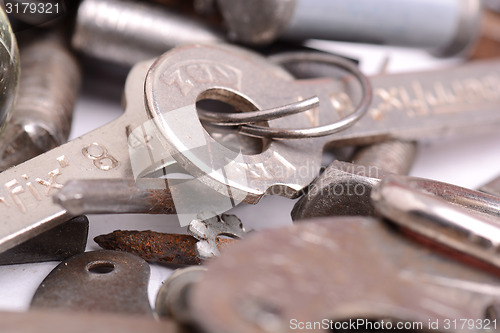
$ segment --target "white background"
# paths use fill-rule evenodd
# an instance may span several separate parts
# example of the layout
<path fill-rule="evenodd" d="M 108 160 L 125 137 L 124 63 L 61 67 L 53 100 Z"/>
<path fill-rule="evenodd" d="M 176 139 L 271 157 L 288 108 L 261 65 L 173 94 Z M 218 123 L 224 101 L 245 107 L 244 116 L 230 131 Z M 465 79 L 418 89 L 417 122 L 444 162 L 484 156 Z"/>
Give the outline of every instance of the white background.
<path fill-rule="evenodd" d="M 420 146 L 418 155 L 410 175 L 430 178 L 471 188 L 476 188 L 500 174 L 500 132 L 474 136 L 463 136 L 451 140 L 431 142 Z M 313 41 L 309 45 L 330 50 L 361 60 L 361 68 L 367 74 L 376 74 L 382 66 L 385 58 L 389 57 L 388 72 L 400 72 L 452 66 L 463 61 L 459 59 L 434 59 L 424 51 L 408 49 Z M 74 138 L 117 118 L 122 112 L 117 91 L 122 90 L 120 86 L 108 86 L 114 82 L 93 82 L 88 75 L 76 107 L 71 137 Z M 37 287 L 47 274 L 56 266 L 57 262 L 4 266 L 0 266 L 0 310 L 26 310 Z M 100 249 L 92 239 L 97 235 L 111 232 L 118 229 L 127 230 L 145 230 L 149 229 L 164 232 L 185 233 L 184 229 L 179 227 L 175 216 L 147 215 L 95 215 L 89 217 L 91 223 L 87 251 Z M 266 197 L 257 206 L 243 205 L 235 208 L 232 212 L 239 216 L 247 229 L 259 229 L 291 225 L 290 212 L 295 201 L 279 197 Z M 160 283 L 171 274 L 171 270 L 158 265 L 151 265 L 151 279 L 149 289 L 149 294 L 152 306 Z"/>

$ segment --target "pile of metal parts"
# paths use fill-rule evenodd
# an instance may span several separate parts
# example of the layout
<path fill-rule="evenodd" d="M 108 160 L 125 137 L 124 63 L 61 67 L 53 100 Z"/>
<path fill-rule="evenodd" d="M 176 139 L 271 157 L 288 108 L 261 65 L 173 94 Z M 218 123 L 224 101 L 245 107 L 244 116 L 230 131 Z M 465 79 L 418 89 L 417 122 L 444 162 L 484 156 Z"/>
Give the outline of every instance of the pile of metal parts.
<path fill-rule="evenodd" d="M 0 27 L 2 75 L 0 157 L 0 263 L 4 265 L 46 261 L 62 261 L 40 284 L 26 313 L 0 312 L 0 332 L 194 332 L 209 333 L 318 331 L 494 332 L 500 330 L 500 179 L 474 190 L 432 180 L 408 176 L 420 141 L 475 133 L 496 132 L 500 121 L 500 1 L 460 0 L 415 1 L 373 0 L 158 0 L 4 1 Z M 307 48 L 302 42 L 312 39 L 337 40 L 424 48 L 436 57 L 463 57 L 462 65 L 431 71 L 366 77 L 352 59 Z M 82 74 L 80 59 L 130 69 L 123 91 L 124 114 L 119 119 L 67 143 Z M 188 219 L 185 234 L 168 234 L 151 231 L 121 230 L 94 238 L 104 250 L 85 252 L 89 223 L 85 215 L 102 213 L 177 214 Z M 256 204 L 266 194 L 298 199 L 292 211 L 293 227 L 256 231 L 246 230 L 236 216 L 223 213 L 238 203 Z M 151 262 L 178 268 L 161 287 L 153 310 L 147 295 Z M 322 167 L 322 152 L 331 151 L 338 159 Z M 48 2 L 61 13 L 48 17 Z M 178 172 L 190 177 L 188 181 L 168 176 Z"/>

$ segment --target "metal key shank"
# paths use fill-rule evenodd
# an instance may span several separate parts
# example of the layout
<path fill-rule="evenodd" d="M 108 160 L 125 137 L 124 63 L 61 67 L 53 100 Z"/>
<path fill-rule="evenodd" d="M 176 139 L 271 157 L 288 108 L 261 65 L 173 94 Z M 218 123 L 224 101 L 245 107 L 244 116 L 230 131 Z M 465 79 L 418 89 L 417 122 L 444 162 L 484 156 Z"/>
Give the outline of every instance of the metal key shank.
<path fill-rule="evenodd" d="M 126 109 L 124 114 L 117 120 L 76 139 L 28 161 L 5 171 L 0 174 L 0 251 L 6 250 L 54 226 L 67 220 L 70 216 L 58 205 L 52 202 L 52 196 L 70 179 L 132 178 L 127 142 L 128 132 L 147 120 L 143 102 L 143 82 L 151 62 L 143 62 L 134 67 L 128 77 L 125 89 L 126 101 Z"/>
<path fill-rule="evenodd" d="M 319 107 L 304 113 L 269 121 L 268 126 L 274 128 L 302 128 L 332 123 L 350 113 L 359 95 L 359 88 L 348 76 L 342 83 L 331 79 L 293 80 L 286 74 L 280 73 L 264 59 L 243 50 L 225 46 L 184 46 L 160 57 L 146 79 L 146 97 L 147 107 L 166 145 L 172 150 L 173 156 L 186 171 L 217 191 L 226 193 L 237 201 L 256 203 L 263 195 L 276 194 L 292 198 L 316 177 L 319 171 L 321 153 L 325 145 L 365 144 L 391 139 L 417 140 L 423 138 L 433 138 L 476 131 L 495 130 L 500 121 L 500 113 L 496 112 L 500 101 L 500 61 L 480 62 L 444 70 L 373 77 L 374 98 L 369 112 L 348 129 L 330 136 L 290 141 L 270 140 L 261 153 L 254 155 L 247 155 L 235 152 L 220 145 L 206 132 L 198 118 L 195 103 L 204 98 L 220 99 L 238 106 L 251 105 L 252 110 L 270 108 L 309 96 L 319 96 Z M 329 64 L 328 57 L 323 60 L 316 55 L 292 55 L 280 62 L 284 64 L 318 63 Z M 245 133 L 272 137 L 263 125 L 258 131 L 251 132 L 245 127 Z"/>

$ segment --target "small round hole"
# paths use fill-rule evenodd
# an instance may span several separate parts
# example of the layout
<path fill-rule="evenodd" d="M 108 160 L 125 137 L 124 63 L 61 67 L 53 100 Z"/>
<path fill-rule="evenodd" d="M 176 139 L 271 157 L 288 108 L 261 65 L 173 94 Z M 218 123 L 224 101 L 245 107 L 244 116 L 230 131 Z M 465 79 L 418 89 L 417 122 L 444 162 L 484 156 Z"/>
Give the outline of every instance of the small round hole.
<path fill-rule="evenodd" d="M 95 262 L 90 263 L 87 265 L 87 269 L 90 273 L 99 274 L 107 274 L 111 272 L 115 269 L 115 267 L 114 263 L 110 262 L 101 261 L 97 261 Z"/>

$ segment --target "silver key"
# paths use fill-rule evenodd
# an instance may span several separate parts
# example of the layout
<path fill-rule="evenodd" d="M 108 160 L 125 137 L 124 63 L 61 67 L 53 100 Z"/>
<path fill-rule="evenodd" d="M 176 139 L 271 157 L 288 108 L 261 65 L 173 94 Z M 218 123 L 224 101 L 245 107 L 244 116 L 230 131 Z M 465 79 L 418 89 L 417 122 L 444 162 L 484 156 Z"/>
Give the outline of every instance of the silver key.
<path fill-rule="evenodd" d="M 93 179 L 106 178 L 130 178 L 132 174 L 128 153 L 127 134 L 133 129 L 147 120 L 142 98 L 143 85 L 144 79 L 152 61 L 137 64 L 130 73 L 125 86 L 126 104 L 125 113 L 117 120 L 61 146 L 51 150 L 26 162 L 0 173 L 0 206 L 0 215 L 2 219 L 0 223 L 0 252 L 10 248 L 68 219 L 68 214 L 57 205 L 52 203 L 52 195 L 60 189 L 67 180 L 78 178 L 82 179 L 89 178 Z"/>
<path fill-rule="evenodd" d="M 154 69 L 148 74 L 146 85 L 152 88 L 146 92 L 147 105 L 166 145 L 172 148 L 173 156 L 188 173 L 197 177 L 203 177 L 203 182 L 212 188 L 229 189 L 236 199 L 249 203 L 257 203 L 263 195 L 277 194 L 293 198 L 316 177 L 320 169 L 323 146 L 328 145 L 362 144 L 391 139 L 414 140 L 461 134 L 476 131 L 495 131 L 500 121 L 500 61 L 484 61 L 444 70 L 392 75 L 373 76 L 374 97 L 370 111 L 351 127 L 333 135 L 302 140 L 281 140 L 265 141 L 263 152 L 253 155 L 238 154 L 217 144 L 204 129 L 197 116 L 195 104 L 199 99 L 210 98 L 232 100 L 242 107 L 264 109 L 290 102 L 290 91 L 300 91 L 300 97 L 319 96 L 320 107 L 303 113 L 280 119 L 283 126 L 276 126 L 275 120 L 268 123 L 271 128 L 302 128 L 333 123 L 351 113 L 360 89 L 352 80 L 344 79 L 345 85 L 337 84 L 337 89 L 330 84 L 330 88 L 318 87 L 320 80 L 263 80 L 265 72 L 253 72 L 251 76 L 244 74 L 246 66 L 250 63 L 214 47 L 179 49 L 159 58 Z M 320 71 L 331 62 L 331 56 L 305 53 L 293 53 L 272 59 L 288 66 L 301 66 L 316 62 Z M 195 62 L 202 67 L 217 69 L 228 78 L 224 84 L 214 89 L 210 72 L 203 72 L 194 81 L 188 76 L 190 67 Z M 264 126 L 254 127 L 246 125 L 240 129 L 248 134 L 273 137 L 278 133 Z M 224 172 L 213 172 L 220 169 Z M 197 149 L 202 146 L 207 149 Z"/>
<path fill-rule="evenodd" d="M 206 81 L 207 87 L 227 86 L 235 76 L 239 80 L 245 78 L 250 79 L 249 85 L 231 87 L 241 90 L 241 94 L 251 94 L 254 87 L 261 80 L 289 84 L 293 79 L 285 70 L 252 53 L 228 46 L 209 47 L 191 46 L 177 49 L 172 54 L 180 54 L 184 61 L 189 61 L 190 67 L 181 68 L 181 75 L 188 75 L 185 81 L 169 80 L 169 77 L 160 77 L 160 81 L 145 86 L 145 78 L 150 67 L 155 68 L 152 60 L 137 64 L 130 72 L 125 87 L 125 112 L 120 118 L 104 126 L 17 166 L 0 173 L 0 215 L 0 253 L 68 219 L 71 215 L 52 201 L 52 197 L 67 181 L 77 179 L 129 179 L 137 175 L 133 167 L 144 154 L 156 153 L 153 147 L 160 151 L 163 147 L 154 134 L 149 137 L 147 130 L 143 136 L 135 137 L 149 124 L 144 102 L 144 91 L 154 89 L 165 90 L 169 87 L 187 88 L 191 82 L 198 83 Z M 328 89 L 331 93 L 338 84 L 333 80 L 322 80 L 316 82 L 315 86 L 326 94 Z M 189 60 L 191 50 L 198 50 L 207 54 L 208 60 L 194 58 Z M 288 102 L 295 102 L 303 92 L 291 89 L 288 95 Z M 183 131 L 189 132 L 189 118 L 190 112 L 180 126 Z M 222 55 L 231 55 L 231 65 L 227 65 L 224 57 L 210 61 L 210 56 L 217 57 Z M 167 151 L 162 151 L 159 164 L 172 159 Z M 175 106 L 191 104 L 191 100 L 187 98 L 183 101 L 176 100 Z M 270 123 L 283 126 L 283 119 L 277 119 Z M 167 95 L 160 103 L 172 103 Z M 280 105 L 278 101 L 272 101 L 273 107 Z M 130 159 L 130 152 L 135 153 L 134 158 Z M 169 184 L 171 192 L 176 189 Z M 150 164 L 154 170 L 153 160 Z M 198 193 L 200 197 L 205 194 Z"/>

